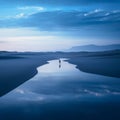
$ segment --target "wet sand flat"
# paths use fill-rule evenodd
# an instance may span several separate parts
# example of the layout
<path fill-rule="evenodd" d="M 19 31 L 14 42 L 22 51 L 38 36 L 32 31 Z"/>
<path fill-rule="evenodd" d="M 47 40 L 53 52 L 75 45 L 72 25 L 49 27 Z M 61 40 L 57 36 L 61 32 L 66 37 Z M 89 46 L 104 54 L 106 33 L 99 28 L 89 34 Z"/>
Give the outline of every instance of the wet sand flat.
<path fill-rule="evenodd" d="M 7 93 L 26 81 L 33 77 L 33 76 L 37 74 L 37 72 L 36 68 L 46 63 L 47 63 L 47 61 L 54 59 L 64 58 L 68 58 L 68 62 L 69 62 L 76 65 L 78 69 L 85 72 L 92 73 L 96 74 L 103 75 L 107 76 L 120 78 L 120 51 L 111 51 L 107 52 L 101 52 L 91 53 L 85 52 L 71 53 L 57 52 L 39 53 L 32 53 L 6 52 L 0 52 L 0 96 L 1 96 Z"/>

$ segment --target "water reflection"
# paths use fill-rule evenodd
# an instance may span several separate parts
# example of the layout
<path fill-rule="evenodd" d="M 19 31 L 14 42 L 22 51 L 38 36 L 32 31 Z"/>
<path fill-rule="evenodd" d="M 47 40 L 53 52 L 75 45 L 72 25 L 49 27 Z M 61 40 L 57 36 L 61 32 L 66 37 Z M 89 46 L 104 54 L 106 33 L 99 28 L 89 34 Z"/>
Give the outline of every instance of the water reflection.
<path fill-rule="evenodd" d="M 48 61 L 48 64 L 42 66 L 38 68 L 37 67 L 38 73 L 34 78 L 33 78 L 17 88 L 6 95 L 0 98 L 0 118 L 4 118 L 4 120 L 7 119 L 5 115 L 10 113 L 10 115 L 16 113 L 17 110 L 19 118 L 20 119 L 33 119 L 33 117 L 36 117 L 36 119 L 42 119 L 48 120 L 50 119 L 55 120 L 64 119 L 59 116 L 61 116 L 60 114 L 65 117 L 66 115 L 66 119 L 73 120 L 77 117 L 76 119 L 83 117 L 82 120 L 86 120 L 86 117 L 81 115 L 86 114 L 94 114 L 98 115 L 98 118 L 94 117 L 98 120 L 99 118 L 102 119 L 99 112 L 101 106 L 105 108 L 101 108 L 101 110 L 105 111 L 104 110 L 108 111 L 112 108 L 115 107 L 116 110 L 114 111 L 117 117 L 119 117 L 117 113 L 120 107 L 119 105 L 120 97 L 120 86 L 119 88 L 120 82 L 118 78 L 107 77 L 91 74 L 85 73 L 78 70 L 75 65 L 71 64 L 70 64 L 63 59 L 58 59 L 60 60 L 56 60 Z M 70 112 L 71 112 L 72 117 L 68 117 Z M 113 102 L 111 107 L 109 102 Z M 91 107 L 93 111 L 89 110 Z M 45 116 L 43 116 L 47 114 L 49 117 Z M 93 119 L 93 116 L 91 116 L 91 120 Z M 56 115 L 53 114 L 57 111 Z M 13 111 L 10 112 L 11 108 Z M 107 102 L 109 104 L 104 104 Z M 51 108 L 53 110 L 50 112 Z M 112 117 L 109 118 L 112 119 Z M 100 107 L 99 104 L 101 105 Z M 83 108 L 80 107 L 82 106 Z M 1 113 L 2 110 L 2 115 Z"/>
<path fill-rule="evenodd" d="M 63 59 L 61 60 L 56 60 L 48 61 L 48 64 L 42 66 L 38 68 L 38 74 L 33 78 L 24 84 L 20 86 L 6 95 L 1 98 L 0 101 L 4 100 L 10 100 L 10 99 L 14 101 L 17 100 L 40 100 L 40 101 L 44 99 L 45 101 L 45 99 L 49 101 L 51 99 L 59 99 L 57 100 L 64 99 L 75 99 L 77 98 L 79 100 L 84 99 L 86 97 L 94 97 L 103 96 L 101 97 L 108 95 L 120 95 L 120 90 L 119 83 L 120 83 L 119 79 L 115 78 L 102 76 L 91 74 L 85 73 L 78 70 L 75 65 L 70 64 Z M 58 65 L 60 65 L 60 67 L 62 62 L 62 67 L 59 70 Z"/>

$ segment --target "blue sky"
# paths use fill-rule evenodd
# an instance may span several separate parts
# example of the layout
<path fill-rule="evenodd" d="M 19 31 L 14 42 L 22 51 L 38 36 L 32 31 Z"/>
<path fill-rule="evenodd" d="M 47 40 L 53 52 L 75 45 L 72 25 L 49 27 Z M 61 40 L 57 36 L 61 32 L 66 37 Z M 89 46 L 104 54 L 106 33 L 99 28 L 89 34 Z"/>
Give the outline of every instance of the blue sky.
<path fill-rule="evenodd" d="M 0 50 L 23 51 L 52 51 L 56 50 L 67 49 L 73 46 L 79 45 L 94 44 L 102 45 L 107 44 L 116 44 L 120 43 L 120 15 L 120 11 L 119 7 L 120 3 L 120 0 L 91 0 L 93 1 L 87 0 L 4 0 L 0 0 Z"/>

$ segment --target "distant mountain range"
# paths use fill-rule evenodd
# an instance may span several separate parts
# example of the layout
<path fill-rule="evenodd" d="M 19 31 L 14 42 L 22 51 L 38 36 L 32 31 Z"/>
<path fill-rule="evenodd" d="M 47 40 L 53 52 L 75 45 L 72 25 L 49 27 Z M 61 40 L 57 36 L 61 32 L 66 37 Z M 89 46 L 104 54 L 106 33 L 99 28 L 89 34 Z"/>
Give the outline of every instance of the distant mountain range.
<path fill-rule="evenodd" d="M 114 44 L 112 45 L 104 45 L 100 46 L 96 45 L 89 45 L 79 46 L 75 46 L 67 50 L 67 52 L 72 52 L 85 51 L 95 52 L 96 51 L 104 51 L 113 50 L 120 49 L 120 44 Z"/>

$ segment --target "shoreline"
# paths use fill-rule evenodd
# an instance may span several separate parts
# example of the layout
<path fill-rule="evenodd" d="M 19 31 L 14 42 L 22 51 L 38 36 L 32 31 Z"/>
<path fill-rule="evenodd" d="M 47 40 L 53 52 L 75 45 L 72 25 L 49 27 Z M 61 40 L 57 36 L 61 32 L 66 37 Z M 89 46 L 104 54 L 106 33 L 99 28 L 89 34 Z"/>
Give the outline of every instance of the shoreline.
<path fill-rule="evenodd" d="M 0 58 L 0 70 L 1 68 L 0 73 L 0 97 L 1 97 L 14 89 L 25 82 L 29 80 L 36 75 L 38 71 L 37 72 L 37 68 L 47 63 L 47 61 L 54 59 L 55 58 L 50 57 L 46 58 L 42 58 L 42 56 L 37 55 L 35 56 L 26 56 L 25 58 L 11 59 L 3 59 L 1 60 Z"/>
<path fill-rule="evenodd" d="M 112 64 L 107 61 L 109 63 L 105 64 L 105 62 L 102 66 L 102 62 L 98 64 L 99 63 L 95 63 L 94 65 L 94 60 L 93 60 L 88 63 L 84 61 L 85 62 L 80 61 L 76 61 L 69 59 L 68 62 L 72 64 L 76 65 L 76 68 L 83 72 L 89 73 L 92 74 L 100 75 L 109 77 L 113 77 L 120 78 L 120 65 L 116 66 L 118 65 L 113 66 L 115 65 L 110 65 Z"/>
<path fill-rule="evenodd" d="M 93 54 L 94 53 L 65 53 L 61 52 L 37 53 L 15 53 L 10 52 L 8 53 L 4 53 L 0 54 L 0 97 L 6 94 L 17 87 L 33 77 L 37 74 L 37 68 L 43 65 L 48 63 L 48 61 L 61 58 L 68 58 L 68 62 L 73 64 L 76 65 L 77 69 L 81 70 L 81 71 L 93 74 L 104 75 L 104 76 L 120 78 L 120 54 L 119 54 L 116 56 L 111 52 L 110 56 L 104 55 L 101 54 L 103 53 L 97 53 L 97 52 Z M 2 55 L 2 60 L 1 58 Z"/>

